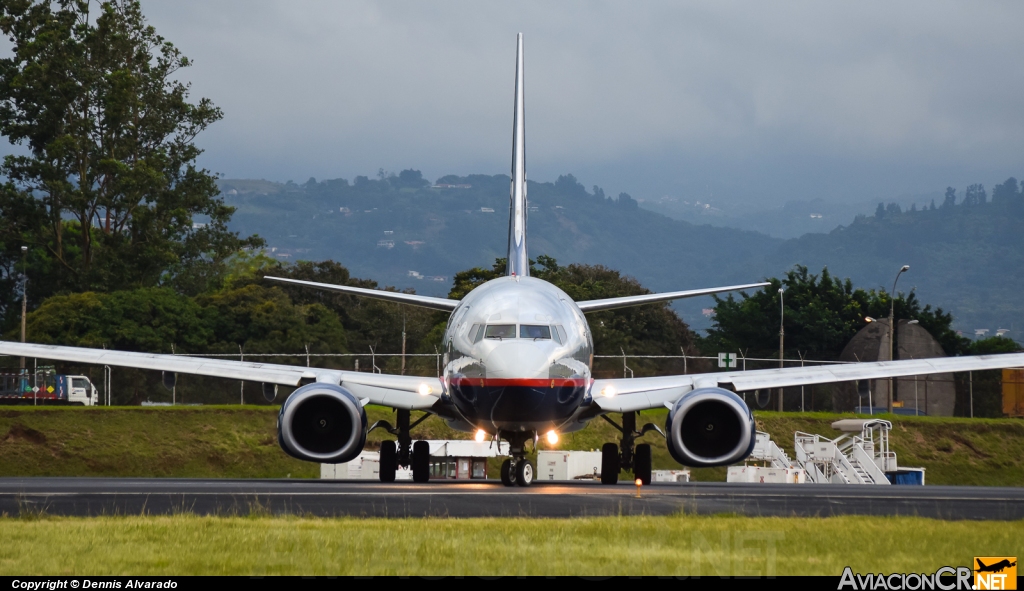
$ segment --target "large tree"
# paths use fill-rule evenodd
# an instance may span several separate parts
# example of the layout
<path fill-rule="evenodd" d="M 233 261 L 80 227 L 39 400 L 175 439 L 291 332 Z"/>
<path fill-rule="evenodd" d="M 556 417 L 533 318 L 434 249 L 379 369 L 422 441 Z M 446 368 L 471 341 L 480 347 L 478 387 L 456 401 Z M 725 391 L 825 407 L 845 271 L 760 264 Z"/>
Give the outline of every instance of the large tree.
<path fill-rule="evenodd" d="M 30 246 L 28 272 L 35 301 L 55 293 L 175 284 L 186 292 L 203 290 L 208 269 L 242 247 L 260 244 L 258 237 L 242 240 L 225 228 L 232 211 L 219 199 L 214 175 L 195 164 L 201 151 L 194 143 L 196 136 L 223 115 L 208 99 L 190 102 L 189 85 L 176 79 L 179 71 L 192 63 L 146 23 L 137 0 L 111 0 L 97 5 L 84 0 L 33 1 L 9 0 L 0 4 L 0 29 L 12 44 L 10 56 L 0 60 L 0 133 L 21 149 L 4 158 L 0 171 L 4 182 L 0 196 L 0 270 L 9 281 L 22 245 Z"/>

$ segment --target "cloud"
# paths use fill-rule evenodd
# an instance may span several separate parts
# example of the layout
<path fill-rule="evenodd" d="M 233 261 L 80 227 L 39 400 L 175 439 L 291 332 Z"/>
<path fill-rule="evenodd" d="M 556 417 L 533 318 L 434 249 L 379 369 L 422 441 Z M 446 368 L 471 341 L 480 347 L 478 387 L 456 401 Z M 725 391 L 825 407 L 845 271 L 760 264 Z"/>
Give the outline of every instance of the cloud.
<path fill-rule="evenodd" d="M 525 32 L 528 164 L 531 179 L 547 180 L 572 171 L 585 182 L 636 195 L 691 191 L 712 185 L 740 200 L 755 191 L 766 199 L 819 196 L 842 198 L 878 191 L 930 190 L 950 184 L 997 181 L 1020 171 L 1024 138 L 1024 69 L 1023 5 L 1018 2 L 707 3 L 519 2 L 260 2 L 143 1 L 150 22 L 196 63 L 183 74 L 193 82 L 196 96 L 207 96 L 226 111 L 226 118 L 200 137 L 205 165 L 228 176 L 291 179 L 347 177 L 415 166 L 432 178 L 449 173 L 501 173 L 509 169 L 515 33 Z"/>

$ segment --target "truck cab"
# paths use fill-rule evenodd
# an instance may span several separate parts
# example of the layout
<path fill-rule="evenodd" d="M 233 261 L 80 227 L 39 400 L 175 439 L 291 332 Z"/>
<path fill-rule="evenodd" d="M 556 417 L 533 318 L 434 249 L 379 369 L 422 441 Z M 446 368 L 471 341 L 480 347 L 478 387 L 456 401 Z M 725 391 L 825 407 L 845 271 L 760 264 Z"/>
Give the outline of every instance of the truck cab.
<path fill-rule="evenodd" d="M 98 404 L 98 396 L 97 391 L 87 376 L 81 375 L 64 375 L 58 376 L 58 380 L 65 380 L 64 390 L 67 394 L 67 403 L 73 405 L 77 405 L 92 406 Z"/>

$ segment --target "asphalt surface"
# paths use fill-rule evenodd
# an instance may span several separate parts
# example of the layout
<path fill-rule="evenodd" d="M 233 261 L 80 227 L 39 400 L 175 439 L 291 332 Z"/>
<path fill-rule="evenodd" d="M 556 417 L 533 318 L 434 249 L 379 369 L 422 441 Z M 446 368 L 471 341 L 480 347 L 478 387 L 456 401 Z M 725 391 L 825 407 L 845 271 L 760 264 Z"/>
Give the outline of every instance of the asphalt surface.
<path fill-rule="evenodd" d="M 783 484 L 739 484 L 717 483 L 653 484 L 642 488 L 639 499 L 634 485 L 603 486 L 595 482 L 539 482 L 530 487 L 505 487 L 495 481 L 434 481 L 424 484 L 401 482 L 390 484 L 369 481 L 86 478 L 0 478 L 0 514 L 103 515 L 190 513 L 224 515 L 263 513 L 332 516 L 396 517 L 450 516 L 455 517 L 509 516 L 556 517 L 618 515 L 667 515 L 681 512 L 703 514 L 730 513 L 757 516 L 905 515 L 947 519 L 1024 520 L 1024 488 Z"/>

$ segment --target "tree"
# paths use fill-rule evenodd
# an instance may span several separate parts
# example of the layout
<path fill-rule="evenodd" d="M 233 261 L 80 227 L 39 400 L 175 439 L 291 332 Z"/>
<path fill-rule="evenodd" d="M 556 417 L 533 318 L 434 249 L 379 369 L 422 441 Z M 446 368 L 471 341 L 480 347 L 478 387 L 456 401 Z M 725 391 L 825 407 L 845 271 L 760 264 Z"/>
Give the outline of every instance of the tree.
<path fill-rule="evenodd" d="M 952 187 L 947 187 L 945 194 L 944 200 L 940 208 L 946 209 L 955 206 L 956 202 L 956 190 Z"/>
<path fill-rule="evenodd" d="M 746 351 L 748 357 L 771 357 L 778 354 L 779 314 L 779 288 L 784 287 L 786 350 L 801 352 L 805 358 L 820 360 L 837 360 L 846 344 L 865 324 L 865 317 L 883 318 L 888 316 L 891 298 L 886 291 L 855 289 L 849 279 L 842 280 L 831 275 L 826 267 L 819 275 L 810 274 L 805 266 L 797 266 L 786 273 L 784 279 L 773 278 L 765 280 L 771 283 L 752 295 L 742 294 L 739 299 L 730 294 L 727 298 L 716 297 L 716 313 L 713 326 L 702 343 L 704 351 Z M 941 309 L 934 309 L 929 305 L 922 307 L 913 292 L 906 295 L 898 293 L 894 305 L 896 319 L 915 319 L 938 340 L 948 355 L 963 354 L 969 342 L 951 329 L 952 316 Z"/>
<path fill-rule="evenodd" d="M 983 185 L 981 184 L 972 184 L 967 187 L 962 205 L 967 206 L 978 206 L 985 205 L 987 201 L 987 195 Z"/>
<path fill-rule="evenodd" d="M 223 115 L 208 99 L 189 102 L 189 85 L 175 79 L 178 72 L 192 63 L 145 22 L 138 0 L 110 0 L 99 5 L 98 14 L 91 14 L 92 4 L 83 0 L 37 1 L 21 0 L 4 3 L 0 9 L 0 30 L 11 40 L 13 56 L 0 60 L 0 132 L 13 144 L 24 146 L 25 152 L 5 157 L 0 170 L 5 182 L 0 195 L 0 218 L 5 219 L 1 241 L 8 259 L 23 244 L 30 245 L 32 295 L 37 301 L 53 293 L 179 284 L 187 291 L 201 291 L 208 270 L 242 247 L 262 244 L 258 238 L 241 239 L 225 227 L 233 211 L 219 199 L 214 175 L 195 164 L 201 150 L 194 145 L 195 137 Z M 204 226 L 193 225 L 197 214 L 207 218 Z"/>
<path fill-rule="evenodd" d="M 1020 201 L 1021 194 L 1018 188 L 1018 182 L 1016 178 L 1010 176 L 1004 183 L 996 185 L 993 190 L 992 199 L 992 203 L 1015 203 Z"/>

